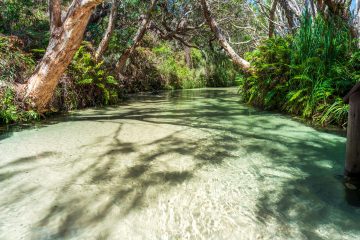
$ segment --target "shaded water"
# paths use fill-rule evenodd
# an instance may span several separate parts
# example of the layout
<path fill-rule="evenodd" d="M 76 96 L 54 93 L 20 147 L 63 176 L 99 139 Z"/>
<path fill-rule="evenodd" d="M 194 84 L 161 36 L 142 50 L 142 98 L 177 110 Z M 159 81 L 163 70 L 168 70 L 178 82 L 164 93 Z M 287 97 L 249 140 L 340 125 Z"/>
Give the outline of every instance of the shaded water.
<path fill-rule="evenodd" d="M 341 179 L 345 147 L 345 138 L 336 134 L 320 132 L 279 114 L 261 112 L 240 104 L 235 89 L 205 89 L 163 93 L 165 94 L 139 97 L 122 106 L 73 112 L 70 116 L 50 121 L 39 127 L 0 135 L 0 239 L 264 239 L 360 239 L 360 209 L 348 203 Z"/>

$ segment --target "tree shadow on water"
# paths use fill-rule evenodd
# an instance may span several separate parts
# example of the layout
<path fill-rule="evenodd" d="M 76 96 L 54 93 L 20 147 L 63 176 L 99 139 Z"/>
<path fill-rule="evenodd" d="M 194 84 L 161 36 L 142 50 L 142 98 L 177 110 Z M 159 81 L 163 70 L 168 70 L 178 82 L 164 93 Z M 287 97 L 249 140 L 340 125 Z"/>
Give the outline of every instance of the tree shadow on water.
<path fill-rule="evenodd" d="M 315 239 L 322 237 L 316 232 L 324 225 L 330 226 L 337 231 L 359 231 L 359 213 L 346 203 L 342 184 L 337 175 L 341 174 L 345 147 L 343 139 L 312 130 L 281 116 L 259 111 L 240 105 L 237 95 L 230 96 L 226 91 L 217 91 L 200 94 L 195 91 L 179 98 L 178 93 L 165 97 L 148 97 L 133 105 L 126 106 L 121 109 L 111 107 L 86 113 L 75 114 L 63 120 L 71 122 L 94 122 L 117 125 L 117 129 L 110 135 L 97 138 L 94 142 L 83 146 L 79 149 L 83 155 L 71 160 L 71 172 L 58 189 L 49 207 L 33 228 L 32 239 L 64 239 L 91 236 L 105 239 L 110 236 L 114 226 L 121 220 L 138 211 L 155 204 L 161 195 L 192 179 L 196 178 L 198 170 L 208 166 L 220 166 L 225 160 L 243 161 L 242 155 L 250 156 L 260 189 L 256 205 L 256 219 L 264 225 L 273 221 L 288 228 L 284 228 L 284 232 L 295 226 L 305 238 Z M 128 124 L 138 124 L 150 128 L 172 128 L 168 133 L 146 141 L 127 141 L 122 132 L 127 130 Z M 13 163 L 27 164 L 25 160 L 17 159 Z M 268 161 L 257 161 L 256 155 Z M 140 128 L 135 132 L 142 132 Z"/>
<path fill-rule="evenodd" d="M 127 167 L 124 171 L 110 171 L 116 163 L 117 154 L 107 152 L 94 162 L 94 166 L 85 171 L 85 175 L 91 173 L 90 184 L 100 184 L 105 181 L 116 183 L 114 187 L 105 187 L 97 190 L 96 196 L 111 194 L 94 216 L 82 213 L 70 214 L 70 219 L 63 222 L 54 236 L 66 237 L 73 226 L 81 227 L 90 226 L 107 217 L 116 206 L 121 206 L 118 210 L 124 216 L 145 206 L 149 199 L 154 199 L 159 193 L 193 177 L 197 170 L 206 164 L 221 164 L 225 158 L 237 159 L 236 152 L 241 146 L 248 154 L 260 154 L 269 159 L 268 164 L 259 166 L 257 170 L 259 181 L 264 185 L 257 203 L 257 219 L 265 224 L 270 219 L 274 219 L 281 225 L 291 227 L 296 225 L 303 236 L 313 239 L 320 238 L 316 231 L 323 225 L 328 225 L 339 231 L 357 231 L 360 227 L 356 219 L 360 216 L 344 200 L 342 182 L 335 176 L 342 172 L 342 161 L 344 154 L 344 141 L 337 139 L 324 139 L 318 132 L 306 129 L 297 130 L 291 121 L 271 121 L 272 114 L 252 110 L 238 105 L 237 99 L 230 99 L 218 93 L 202 100 L 200 105 L 194 106 L 190 103 L 180 102 L 177 108 L 148 108 L 144 106 L 128 110 L 123 113 L 111 114 L 107 113 L 87 116 L 77 116 L 71 121 L 97 121 L 101 122 L 134 120 L 149 124 L 160 124 L 199 129 L 210 134 L 217 133 L 210 139 L 202 140 L 178 137 L 179 132 L 154 141 L 158 149 L 141 154 L 135 164 Z M 156 169 L 156 162 L 164 156 L 174 153 L 191 157 L 196 162 L 191 168 L 184 171 L 165 169 Z M 84 203 L 78 209 L 86 209 L 96 204 L 93 199 L 83 202 L 76 198 L 73 202 Z M 124 146 L 115 136 L 110 151 L 115 152 Z M 146 146 L 126 143 L 128 151 L 138 151 Z M 46 226 L 56 214 L 51 211 L 40 223 Z M 67 206 L 71 206 L 72 202 L 64 201 L 61 208 L 63 213 L 68 211 Z M 277 187 L 266 189 L 268 182 Z M 284 177 L 287 172 L 290 176 Z"/>
<path fill-rule="evenodd" d="M 349 204 L 343 182 L 343 161 L 345 154 L 345 143 L 341 138 L 325 139 L 319 135 L 312 138 L 284 138 L 280 137 L 272 138 L 268 136 L 268 144 L 260 144 L 256 142 L 246 147 L 248 152 L 260 154 L 269 158 L 269 163 L 256 169 L 259 173 L 258 180 L 264 184 L 257 202 L 257 219 L 264 224 L 277 222 L 284 226 L 281 230 L 284 236 L 291 233 L 291 229 L 298 229 L 304 239 L 322 239 L 326 237 L 337 239 L 333 234 L 345 233 L 346 239 L 350 236 L 359 236 L 360 232 L 360 209 Z"/>
<path fill-rule="evenodd" d="M 70 179 L 66 179 L 47 212 L 37 224 L 32 238 L 42 239 L 44 235 L 44 228 L 48 239 L 64 239 L 83 236 L 90 232 L 92 236 L 107 236 L 116 223 L 130 214 L 156 203 L 159 196 L 195 176 L 197 170 L 208 164 L 221 164 L 224 158 L 232 156 L 231 152 L 235 147 L 232 142 L 225 142 L 221 136 L 214 136 L 210 139 L 191 139 L 184 137 L 185 130 L 178 130 L 159 139 L 144 143 L 137 143 L 125 142 L 119 137 L 122 130 L 122 124 L 116 123 L 120 125 L 115 133 L 111 136 L 104 137 L 89 145 L 83 146 L 85 150 L 89 149 L 90 154 L 75 159 L 73 168 L 77 169 Z M 182 158 L 185 163 L 184 167 L 176 161 Z"/>

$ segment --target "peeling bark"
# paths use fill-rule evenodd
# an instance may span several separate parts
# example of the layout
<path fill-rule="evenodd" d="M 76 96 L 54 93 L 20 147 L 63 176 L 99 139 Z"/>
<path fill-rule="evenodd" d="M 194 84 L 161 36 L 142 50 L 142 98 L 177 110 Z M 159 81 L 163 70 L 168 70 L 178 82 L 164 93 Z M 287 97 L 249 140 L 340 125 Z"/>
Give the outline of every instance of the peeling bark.
<path fill-rule="evenodd" d="M 286 18 L 290 29 L 293 34 L 295 33 L 295 28 L 294 13 L 289 5 L 288 0 L 280 0 L 280 4 L 283 9 L 285 13 Z"/>
<path fill-rule="evenodd" d="M 309 0 L 309 6 L 310 4 L 311 12 L 314 19 L 316 16 L 316 11 L 314 3 L 314 0 Z"/>
<path fill-rule="evenodd" d="M 103 38 L 102 39 L 97 49 L 95 54 L 95 58 L 97 62 L 101 60 L 103 55 L 107 48 L 112 34 L 114 30 L 116 21 L 117 15 L 118 0 L 112 0 L 111 12 L 110 10 L 110 12 L 108 25 Z"/>
<path fill-rule="evenodd" d="M 212 16 L 211 13 L 209 6 L 206 0 L 201 0 L 202 8 L 203 8 L 204 16 L 207 22 L 211 29 L 214 33 L 220 44 L 224 49 L 232 60 L 234 64 L 238 65 L 241 68 L 246 71 L 250 69 L 250 63 L 244 59 L 239 56 L 230 45 L 227 41 L 225 37 L 222 33 L 221 30 L 216 21 Z"/>
<path fill-rule="evenodd" d="M 50 32 L 53 33 L 56 29 L 56 28 L 60 27 L 62 23 L 61 16 L 61 0 L 49 0 L 49 8 L 50 26 Z"/>
<path fill-rule="evenodd" d="M 74 0 L 70 6 L 63 21 L 59 22 L 58 5 L 60 1 L 53 0 L 55 1 L 50 1 L 49 8 L 51 19 L 51 24 L 52 34 L 45 54 L 40 62 L 37 66 L 32 76 L 28 79 L 25 92 L 24 100 L 28 103 L 31 108 L 36 110 L 39 112 L 45 112 L 48 105 L 52 97 L 59 80 L 70 63 L 75 53 L 78 49 L 82 41 L 84 32 L 85 30 L 92 11 L 103 0 Z"/>
<path fill-rule="evenodd" d="M 274 36 L 275 26 L 275 22 L 274 24 L 275 18 L 275 14 L 277 5 L 279 0 L 273 0 L 273 2 L 270 10 L 269 17 L 269 30 L 268 34 L 269 38 L 273 37 Z"/>
<path fill-rule="evenodd" d="M 342 1 L 336 0 L 319 0 L 318 5 L 324 15 L 328 17 L 333 15 L 342 18 L 343 21 L 349 23 L 351 22 L 351 13 L 350 8 L 352 0 L 340 0 Z M 353 38 L 356 38 L 359 30 L 357 28 L 356 23 L 355 25 L 349 24 L 350 30 L 350 32 Z"/>
<path fill-rule="evenodd" d="M 133 44 L 128 48 L 127 48 L 121 56 L 116 65 L 115 71 L 119 76 L 123 72 L 127 61 L 132 54 L 143 38 L 146 32 L 151 19 L 152 14 L 155 8 L 157 1 L 158 0 L 152 0 L 149 8 L 148 11 L 144 17 L 138 30 L 133 39 Z"/>
<path fill-rule="evenodd" d="M 186 64 L 190 69 L 194 67 L 193 66 L 191 55 L 191 51 L 190 47 L 189 47 L 185 45 L 184 46 L 184 50 L 185 60 Z"/>
<path fill-rule="evenodd" d="M 357 0 L 355 6 L 355 19 L 354 24 L 356 31 L 356 35 L 357 39 L 360 39 L 360 0 Z M 358 41 L 358 46 L 360 49 L 360 41 Z"/>

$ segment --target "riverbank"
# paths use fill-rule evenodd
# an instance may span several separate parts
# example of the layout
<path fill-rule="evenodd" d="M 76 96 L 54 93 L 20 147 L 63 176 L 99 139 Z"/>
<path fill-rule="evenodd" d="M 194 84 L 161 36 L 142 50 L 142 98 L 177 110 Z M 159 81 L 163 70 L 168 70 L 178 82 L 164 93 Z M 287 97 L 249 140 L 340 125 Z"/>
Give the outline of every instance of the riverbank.
<path fill-rule="evenodd" d="M 21 130 L 59 122 L 70 117 L 80 111 L 93 110 L 105 110 L 109 108 L 120 108 L 134 102 L 141 101 L 154 98 L 161 96 L 177 96 L 185 91 L 200 91 L 205 90 L 222 91 L 226 91 L 237 92 L 239 99 L 239 103 L 240 103 L 261 112 L 265 112 L 282 115 L 300 123 L 304 124 L 315 129 L 319 131 L 325 132 L 332 133 L 346 137 L 346 128 L 334 125 L 330 125 L 322 126 L 310 120 L 305 119 L 299 116 L 274 110 L 270 111 L 267 111 L 261 108 L 252 106 L 251 104 L 245 103 L 242 99 L 242 95 L 239 91 L 238 87 L 230 87 L 224 88 L 219 87 L 215 88 L 201 88 L 178 90 L 159 90 L 151 92 L 144 92 L 132 93 L 122 96 L 122 101 L 114 105 L 103 106 L 93 107 L 88 107 L 81 109 L 72 110 L 67 112 L 54 112 L 43 117 L 32 121 L 8 124 L 0 124 L 0 134 L 5 134 L 6 132 L 17 131 L 21 131 Z"/>
<path fill-rule="evenodd" d="M 121 76 L 115 73 L 115 67 L 106 61 L 96 62 L 93 43 L 84 41 L 72 60 L 66 71 L 59 80 L 51 100 L 44 112 L 40 114 L 30 109 L 26 102 L 22 100 L 16 86 L 25 84 L 36 65 L 41 59 L 45 49 L 25 49 L 23 40 L 15 36 L 0 35 L 0 56 L 1 60 L 0 79 L 0 124 L 22 123 L 37 120 L 46 115 L 50 115 L 55 112 L 64 112 L 91 107 L 109 106 L 121 103 L 127 94 L 143 92 L 156 92 L 164 90 L 187 89 L 207 87 L 227 87 L 236 85 L 235 80 L 239 73 L 229 59 L 222 53 L 213 52 L 203 55 L 200 50 L 192 48 L 188 54 L 191 59 L 191 65 L 187 63 L 182 50 L 177 49 L 166 41 L 159 41 L 151 34 L 146 36 L 143 42 L 134 52 L 129 63 Z"/>

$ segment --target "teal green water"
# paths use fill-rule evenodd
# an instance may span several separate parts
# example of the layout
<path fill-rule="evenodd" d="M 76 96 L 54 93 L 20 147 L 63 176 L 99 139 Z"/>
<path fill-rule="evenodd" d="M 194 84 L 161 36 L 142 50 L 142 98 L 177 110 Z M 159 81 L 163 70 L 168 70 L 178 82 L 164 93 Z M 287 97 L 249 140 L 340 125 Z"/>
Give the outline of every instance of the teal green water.
<path fill-rule="evenodd" d="M 346 139 L 340 134 L 319 131 L 279 114 L 259 111 L 241 104 L 236 89 L 199 89 L 134 97 L 126 104 L 116 107 L 76 111 L 67 116 L 49 120 L 40 126 L 4 133 L 0 137 L 0 239 L 360 239 L 360 208 L 355 206 L 358 192 L 346 192 L 341 179 L 345 150 Z"/>

